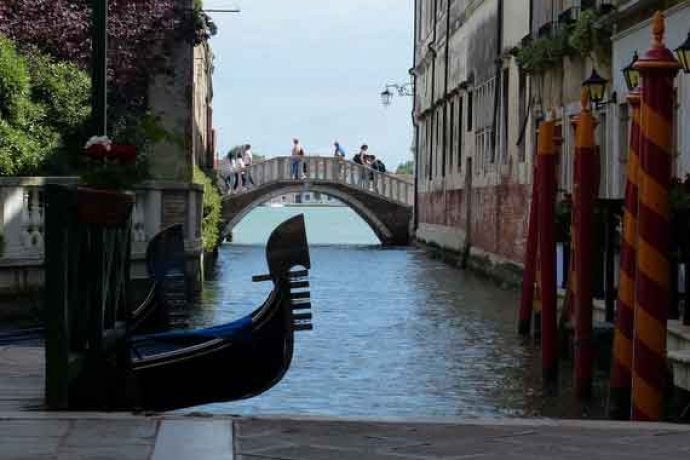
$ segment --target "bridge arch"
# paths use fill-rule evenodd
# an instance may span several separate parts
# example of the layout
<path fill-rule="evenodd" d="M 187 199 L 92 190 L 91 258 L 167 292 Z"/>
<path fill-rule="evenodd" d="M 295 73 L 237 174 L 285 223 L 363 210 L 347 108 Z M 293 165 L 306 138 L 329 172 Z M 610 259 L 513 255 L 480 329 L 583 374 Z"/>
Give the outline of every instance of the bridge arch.
<path fill-rule="evenodd" d="M 286 184 L 281 187 L 275 188 L 256 195 L 251 201 L 246 204 L 226 222 L 223 233 L 223 237 L 229 235 L 234 227 L 248 214 L 257 207 L 271 199 L 285 194 L 309 192 L 316 192 L 331 196 L 341 201 L 358 214 L 368 225 L 383 244 L 392 239 L 393 233 L 383 221 L 377 217 L 376 213 L 355 197 L 334 187 L 326 185 Z"/>
<path fill-rule="evenodd" d="M 222 211 L 225 224 L 223 234 L 227 235 L 242 218 L 259 205 L 274 197 L 289 193 L 318 192 L 337 198 L 356 212 L 372 229 L 383 245 L 405 245 L 409 243 L 412 214 L 413 192 L 413 184 L 403 178 L 373 170 L 355 163 L 330 157 L 309 156 L 303 160 L 309 174 L 309 178 L 297 180 L 291 177 L 291 167 L 292 159 L 288 157 L 279 157 L 253 164 L 245 170 L 246 174 L 252 177 L 254 185 L 248 190 L 226 195 L 223 199 Z M 225 175 L 235 174 L 229 171 Z"/>

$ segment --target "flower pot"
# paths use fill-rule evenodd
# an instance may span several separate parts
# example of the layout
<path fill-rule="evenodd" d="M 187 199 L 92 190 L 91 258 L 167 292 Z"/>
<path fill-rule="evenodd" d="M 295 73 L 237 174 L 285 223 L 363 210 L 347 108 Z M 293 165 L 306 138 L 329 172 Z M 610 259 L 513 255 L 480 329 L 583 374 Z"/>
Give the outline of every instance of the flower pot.
<path fill-rule="evenodd" d="M 108 226 L 121 226 L 127 223 L 133 207 L 135 198 L 133 194 L 124 193 L 111 190 L 106 190 L 78 187 L 76 195 L 76 204 L 78 221 L 85 224 Z"/>

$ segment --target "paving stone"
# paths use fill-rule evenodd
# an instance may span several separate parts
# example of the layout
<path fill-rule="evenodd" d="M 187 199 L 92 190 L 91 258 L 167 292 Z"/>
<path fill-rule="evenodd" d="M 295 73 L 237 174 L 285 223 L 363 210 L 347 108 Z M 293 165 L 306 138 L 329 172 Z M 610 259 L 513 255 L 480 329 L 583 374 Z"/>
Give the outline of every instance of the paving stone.
<path fill-rule="evenodd" d="M 128 445 L 140 444 L 147 445 L 153 444 L 155 439 L 158 421 L 141 417 L 128 420 L 79 420 L 73 421 L 69 432 L 64 441 L 64 445 L 69 447 L 116 446 L 126 443 Z"/>
<path fill-rule="evenodd" d="M 153 453 L 152 460 L 185 460 L 189 459 L 200 460 L 233 460 L 233 438 L 231 421 L 225 420 L 190 420 L 165 420 L 161 422 Z"/>

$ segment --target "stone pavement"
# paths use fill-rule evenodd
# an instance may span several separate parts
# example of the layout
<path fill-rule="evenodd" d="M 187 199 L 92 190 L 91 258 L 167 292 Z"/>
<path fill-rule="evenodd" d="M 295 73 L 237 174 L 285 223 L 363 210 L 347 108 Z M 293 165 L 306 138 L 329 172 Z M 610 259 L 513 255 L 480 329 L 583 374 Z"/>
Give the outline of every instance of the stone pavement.
<path fill-rule="evenodd" d="M 119 460 L 139 459 L 168 460 L 288 460 L 499 459 L 503 460 L 542 459 L 606 459 L 645 460 L 659 458 L 670 460 L 690 458 L 690 426 L 684 425 L 510 419 L 482 421 L 439 420 L 435 421 L 383 421 L 312 418 L 242 418 L 227 416 L 188 416 L 180 415 L 140 416 L 128 414 L 19 412 L 0 414 L 0 460 L 80 459 Z"/>
<path fill-rule="evenodd" d="M 415 420 L 332 419 L 313 417 L 238 417 L 197 413 L 189 414 L 172 413 L 148 416 L 123 413 L 71 413 L 43 411 L 43 349 L 32 347 L 0 347 L 0 460 L 86 459 L 111 460 L 232 460 L 294 460 L 491 459 L 510 460 L 533 459 L 606 459 L 645 460 L 659 458 L 666 460 L 690 459 L 690 425 L 644 424 L 598 421 L 568 421 L 537 419 L 459 420 L 455 419 Z"/>

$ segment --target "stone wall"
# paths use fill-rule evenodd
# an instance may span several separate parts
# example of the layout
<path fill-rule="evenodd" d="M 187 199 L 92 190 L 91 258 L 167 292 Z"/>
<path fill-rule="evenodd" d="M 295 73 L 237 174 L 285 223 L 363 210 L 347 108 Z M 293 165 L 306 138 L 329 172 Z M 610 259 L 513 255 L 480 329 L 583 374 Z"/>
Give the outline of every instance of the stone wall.
<path fill-rule="evenodd" d="M 428 242 L 435 242 L 441 246 L 460 251 L 468 244 L 472 247 L 518 264 L 522 263 L 525 249 L 530 199 L 530 186 L 521 184 L 503 184 L 498 186 L 477 188 L 471 191 L 470 230 L 470 242 L 467 241 L 467 202 L 464 190 L 455 190 L 444 192 L 423 193 L 419 195 L 418 208 L 420 229 L 417 236 Z"/>

